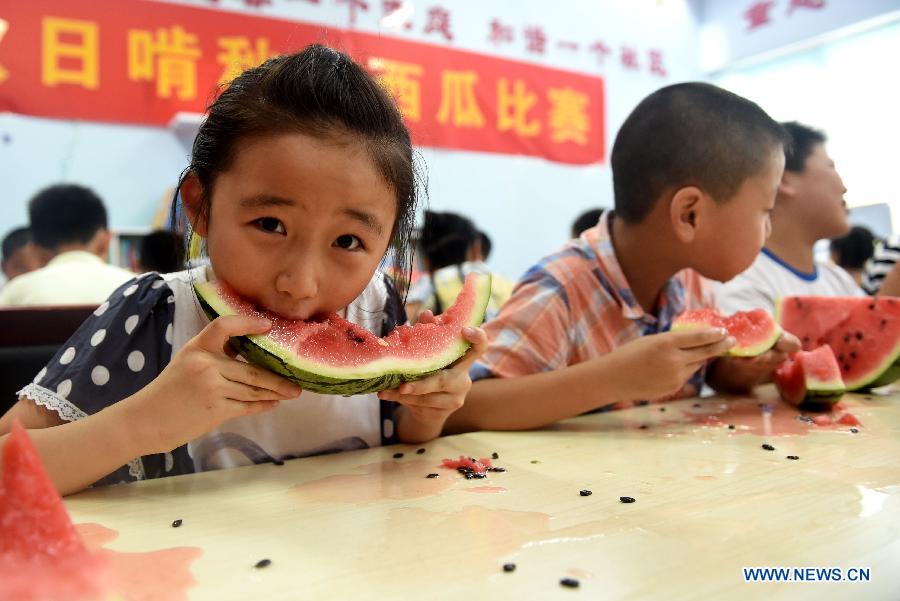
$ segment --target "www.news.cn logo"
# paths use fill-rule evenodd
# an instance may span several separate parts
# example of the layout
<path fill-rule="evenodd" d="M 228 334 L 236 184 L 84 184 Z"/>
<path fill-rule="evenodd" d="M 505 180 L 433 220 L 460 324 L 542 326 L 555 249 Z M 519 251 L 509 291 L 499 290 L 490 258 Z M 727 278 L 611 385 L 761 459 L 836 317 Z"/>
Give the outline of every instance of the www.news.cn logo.
<path fill-rule="evenodd" d="M 855 567 L 843 569 L 839 567 L 744 567 L 743 574 L 745 582 L 867 582 L 871 580 L 870 567 Z"/>

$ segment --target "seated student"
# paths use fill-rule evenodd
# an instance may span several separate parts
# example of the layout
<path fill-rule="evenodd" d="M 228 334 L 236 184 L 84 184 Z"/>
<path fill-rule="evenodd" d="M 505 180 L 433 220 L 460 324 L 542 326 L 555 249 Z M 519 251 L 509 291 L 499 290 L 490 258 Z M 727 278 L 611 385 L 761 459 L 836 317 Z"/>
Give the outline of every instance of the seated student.
<path fill-rule="evenodd" d="M 846 206 L 843 198 L 846 188 L 825 148 L 826 137 L 823 133 L 796 122 L 782 123 L 791 138 L 786 153 L 785 171 L 778 188 L 775 206 L 772 212 L 772 232 L 763 249 L 750 268 L 717 289 L 719 304 L 726 313 L 757 308 L 773 312 L 778 298 L 793 295 L 851 296 L 864 294 L 851 276 L 839 266 L 814 259 L 813 247 L 818 240 L 845 235 L 850 229 Z"/>
<path fill-rule="evenodd" d="M 20 227 L 10 231 L 2 240 L 2 271 L 7 281 L 25 273 L 36 270 L 42 266 L 41 258 L 33 245 L 31 233 L 29 227 Z"/>
<path fill-rule="evenodd" d="M 861 285 L 863 269 L 867 261 L 872 257 L 875 247 L 875 237 L 867 227 L 857 225 L 852 227 L 847 235 L 830 240 L 830 252 L 832 261 L 847 272 L 853 279 L 857 285 Z"/>
<path fill-rule="evenodd" d="M 145 235 L 141 241 L 139 255 L 134 266 L 137 273 L 155 272 L 163 274 L 176 272 L 184 269 L 184 243 L 182 237 L 169 230 L 157 230 Z"/>
<path fill-rule="evenodd" d="M 134 277 L 133 272 L 105 263 L 111 236 L 107 228 L 107 213 L 102 201 L 92 190 L 78 185 L 65 184 L 52 186 L 39 192 L 29 203 L 30 225 L 35 245 L 49 259 L 44 267 L 18 277 L 0 290 L 0 305 L 37 305 L 100 304 L 119 286 Z"/>
<path fill-rule="evenodd" d="M 735 343 L 722 329 L 707 329 L 685 332 L 668 332 L 675 316 L 686 310 L 715 306 L 714 294 L 701 276 L 725 281 L 744 270 L 756 257 L 769 231 L 769 215 L 784 165 L 783 130 L 758 105 L 722 89 L 705 83 L 685 83 L 662 88 L 642 101 L 625 121 L 615 139 L 611 157 L 616 209 L 601 216 L 600 223 L 535 265 L 524 276 L 496 319 L 485 326 L 489 339 L 488 351 L 470 370 L 474 383 L 464 406 L 449 418 L 445 433 L 473 429 L 529 429 L 600 408 L 625 407 L 644 400 L 698 393 L 704 378 L 716 390 L 745 391 L 770 376 L 775 366 L 800 345 L 794 336 L 784 335 L 773 350 L 752 360 L 720 356 Z"/>
<path fill-rule="evenodd" d="M 596 208 L 585 211 L 576 218 L 571 227 L 571 238 L 577 238 L 585 231 L 597 225 L 601 216 L 604 212 L 604 209 L 600 208 Z"/>
<path fill-rule="evenodd" d="M 474 271 L 489 272 L 489 268 L 485 263 L 480 233 L 469 219 L 455 213 L 426 211 L 419 246 L 426 272 L 410 289 L 407 300 L 406 309 L 411 323 L 416 323 L 424 309 L 436 315 L 441 313 L 452 304 L 461 290 L 465 276 Z M 487 307 L 486 320 L 493 317 L 511 295 L 513 283 L 499 274 L 492 274 L 491 298 Z"/>

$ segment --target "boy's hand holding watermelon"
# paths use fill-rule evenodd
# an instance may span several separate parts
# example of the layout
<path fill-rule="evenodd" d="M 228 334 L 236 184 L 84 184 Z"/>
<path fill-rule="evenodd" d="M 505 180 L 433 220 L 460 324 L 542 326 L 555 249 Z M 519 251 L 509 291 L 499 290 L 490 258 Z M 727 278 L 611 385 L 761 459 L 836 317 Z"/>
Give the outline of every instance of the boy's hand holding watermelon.
<path fill-rule="evenodd" d="M 801 346 L 800 341 L 793 334 L 783 331 L 773 347 L 769 350 L 759 355 L 750 357 L 730 356 L 719 357 L 711 366 L 707 378 L 708 384 L 714 389 L 724 392 L 748 392 L 758 385 L 772 380 L 773 373 L 778 366 L 786 360 L 789 355 L 800 350 Z"/>

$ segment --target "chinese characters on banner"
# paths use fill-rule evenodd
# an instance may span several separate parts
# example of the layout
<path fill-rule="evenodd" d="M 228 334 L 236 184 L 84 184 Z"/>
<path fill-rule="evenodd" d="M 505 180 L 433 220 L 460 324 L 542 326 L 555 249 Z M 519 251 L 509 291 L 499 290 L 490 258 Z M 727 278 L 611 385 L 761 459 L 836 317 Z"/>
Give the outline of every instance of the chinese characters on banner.
<path fill-rule="evenodd" d="M 73 3 L 66 0 L 9 3 L 0 9 L 0 111 L 69 119 L 166 125 L 178 111 L 202 113 L 216 91 L 241 71 L 279 54 L 298 50 L 310 43 L 321 42 L 349 53 L 380 80 L 395 98 L 419 146 L 529 155 L 571 164 L 590 164 L 605 161 L 605 107 L 603 79 L 595 77 L 426 44 L 343 30 L 325 29 L 314 25 L 172 4 L 128 1 L 128 10 L 122 10 L 123 0 L 94 0 L 89 3 Z M 453 32 L 447 11 L 429 13 L 428 27 L 443 40 L 452 40 Z M 530 43 L 545 44 L 538 35 Z M 654 68 L 663 71 L 659 57 Z M 501 38 L 512 33 L 497 31 Z"/>
<path fill-rule="evenodd" d="M 743 14 L 747 24 L 747 31 L 752 31 L 769 24 L 773 22 L 773 16 L 777 4 L 776 0 L 756 0 L 750 4 Z M 785 8 L 783 14 L 789 18 L 796 10 L 818 10 L 826 8 L 826 0 L 784 0 L 783 4 Z"/>

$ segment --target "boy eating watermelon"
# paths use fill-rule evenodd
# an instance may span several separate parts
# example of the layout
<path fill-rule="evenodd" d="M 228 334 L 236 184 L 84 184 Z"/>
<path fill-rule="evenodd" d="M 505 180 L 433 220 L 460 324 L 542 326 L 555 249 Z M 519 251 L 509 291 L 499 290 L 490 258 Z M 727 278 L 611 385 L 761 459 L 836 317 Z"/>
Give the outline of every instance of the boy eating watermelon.
<path fill-rule="evenodd" d="M 719 328 L 703 328 L 670 333 L 673 318 L 684 311 L 716 307 L 713 292 L 701 276 L 725 282 L 748 267 L 762 248 L 770 228 L 769 218 L 784 165 L 785 131 L 756 104 L 710 84 L 684 83 L 660 89 L 642 101 L 621 126 L 611 154 L 616 210 L 603 216 L 598 224 L 529 270 L 495 320 L 485 326 L 490 342 L 489 350 L 469 371 L 475 382 L 464 407 L 449 417 L 445 430 L 534 428 L 595 409 L 630 406 L 636 401 L 697 394 L 704 379 L 715 389 L 743 391 L 770 377 L 775 366 L 800 346 L 794 337 L 785 333 L 771 350 L 755 358 L 721 357 L 736 341 Z"/>

